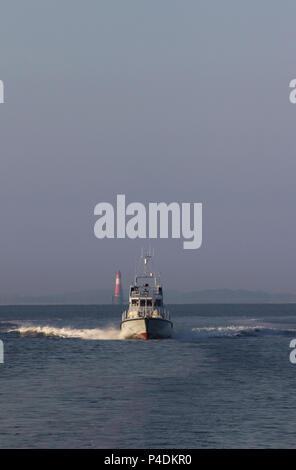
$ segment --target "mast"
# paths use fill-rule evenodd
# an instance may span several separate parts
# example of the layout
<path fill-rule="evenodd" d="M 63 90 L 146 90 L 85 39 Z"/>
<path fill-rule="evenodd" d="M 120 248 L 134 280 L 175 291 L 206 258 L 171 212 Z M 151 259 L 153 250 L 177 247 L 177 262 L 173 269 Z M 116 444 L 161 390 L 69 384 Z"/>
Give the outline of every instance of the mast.
<path fill-rule="evenodd" d="M 135 273 L 135 278 L 134 283 L 136 284 L 138 283 L 138 279 L 154 279 L 154 286 L 156 286 L 159 282 L 159 275 L 154 272 L 153 260 L 154 254 L 154 249 L 149 248 L 149 250 L 145 251 L 142 247 L 140 260 L 143 262 L 141 262 L 141 266 L 138 270 L 138 273 Z"/>

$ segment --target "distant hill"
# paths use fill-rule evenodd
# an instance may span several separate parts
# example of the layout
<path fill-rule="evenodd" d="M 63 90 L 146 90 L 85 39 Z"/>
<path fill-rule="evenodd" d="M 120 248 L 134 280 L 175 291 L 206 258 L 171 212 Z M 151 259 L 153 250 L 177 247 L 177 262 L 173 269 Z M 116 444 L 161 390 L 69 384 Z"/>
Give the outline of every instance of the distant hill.
<path fill-rule="evenodd" d="M 184 293 L 185 292 L 169 291 L 165 291 L 165 301 L 167 304 L 172 303 L 186 304 L 195 303 L 296 303 L 296 294 L 292 293 L 270 293 L 263 291 L 235 290 L 226 289 L 209 289 L 207 290 L 195 291 Z M 7 295 L 0 295 L 0 305 L 44 304 L 111 304 L 113 291 L 106 289 L 100 289 L 77 292 L 70 292 L 62 294 L 42 296 L 29 296 Z M 126 304 L 128 300 L 126 297 Z"/>
<path fill-rule="evenodd" d="M 180 293 L 168 292 L 167 297 L 169 302 L 174 303 L 291 303 L 296 302 L 296 294 L 292 293 L 270 293 L 263 291 L 235 290 L 227 289 L 211 289 L 207 290 L 196 291 L 185 293 Z"/>

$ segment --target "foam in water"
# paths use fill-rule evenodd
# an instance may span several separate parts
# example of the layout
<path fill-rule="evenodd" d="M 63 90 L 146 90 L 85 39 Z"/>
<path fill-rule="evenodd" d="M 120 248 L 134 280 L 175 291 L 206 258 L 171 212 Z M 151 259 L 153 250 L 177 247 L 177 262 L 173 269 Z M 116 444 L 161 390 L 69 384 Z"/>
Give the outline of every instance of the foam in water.
<path fill-rule="evenodd" d="M 80 329 L 69 327 L 58 327 L 47 325 L 41 326 L 29 325 L 16 325 L 12 328 L 8 329 L 7 333 L 16 332 L 23 336 L 40 336 L 66 338 L 78 338 L 86 340 L 123 340 L 127 338 L 122 331 L 114 326 L 109 326 L 105 328 Z M 184 330 L 174 330 L 173 337 L 176 340 L 187 340 L 192 341 L 203 338 L 207 338 L 249 336 L 286 334 L 296 334 L 296 330 L 274 328 L 261 325 L 250 326 L 242 325 L 230 325 L 228 326 L 202 327 L 189 328 Z"/>
<path fill-rule="evenodd" d="M 78 338 L 88 340 L 122 340 L 126 338 L 121 331 L 113 326 L 108 327 L 104 328 L 82 329 L 77 329 L 69 327 L 56 327 L 47 325 L 43 326 L 36 326 L 30 325 L 28 326 L 21 326 L 8 330 L 8 332 L 17 332 L 23 336 L 46 336 L 50 337 L 71 338 Z"/>
<path fill-rule="evenodd" d="M 179 339 L 193 340 L 200 338 L 205 338 L 230 337 L 249 336 L 272 335 L 287 334 L 296 333 L 296 330 L 290 330 L 268 327 L 260 325 L 253 326 L 239 325 L 228 325 L 230 326 L 203 327 L 197 328 L 193 328 L 189 330 L 185 330 L 175 331 L 174 338 Z"/>

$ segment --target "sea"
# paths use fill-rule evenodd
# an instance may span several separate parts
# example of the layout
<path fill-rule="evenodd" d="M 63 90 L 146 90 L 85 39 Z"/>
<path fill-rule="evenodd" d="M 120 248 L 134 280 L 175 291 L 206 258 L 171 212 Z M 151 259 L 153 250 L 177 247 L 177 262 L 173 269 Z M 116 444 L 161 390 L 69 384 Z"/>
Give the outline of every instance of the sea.
<path fill-rule="evenodd" d="M 169 305 L 175 330 L 173 338 L 164 340 L 127 340 L 120 336 L 121 307 L 109 305 L 66 305 L 0 306 L 0 338 L 3 343 L 4 357 L 0 367 L 0 448 L 39 448 L 164 449 L 239 448 L 295 448 L 296 402 L 295 396 L 296 366 L 290 360 L 290 341 L 296 337 L 296 304 L 200 304 L 196 305 Z"/>

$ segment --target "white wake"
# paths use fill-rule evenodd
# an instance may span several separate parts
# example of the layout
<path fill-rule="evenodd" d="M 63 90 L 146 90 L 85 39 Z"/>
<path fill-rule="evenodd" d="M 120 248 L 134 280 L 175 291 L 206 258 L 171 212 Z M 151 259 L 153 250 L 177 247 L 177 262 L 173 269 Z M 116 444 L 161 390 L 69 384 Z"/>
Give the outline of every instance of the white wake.
<path fill-rule="evenodd" d="M 79 329 L 70 327 L 59 327 L 47 325 L 43 325 L 22 324 L 18 325 L 14 324 L 14 326 L 8 329 L 6 333 L 17 333 L 22 336 L 41 337 L 39 336 L 62 338 L 79 338 L 85 340 L 122 340 L 127 339 L 128 332 L 124 333 L 118 328 L 112 325 L 102 328 Z M 178 340 L 195 340 L 205 338 L 232 337 L 245 336 L 258 336 L 273 335 L 292 334 L 296 335 L 296 329 L 277 328 L 255 324 L 255 326 L 239 325 L 218 326 L 210 327 L 197 327 L 182 329 L 176 328 L 173 332 L 173 339 Z"/>
<path fill-rule="evenodd" d="M 229 337 L 252 336 L 278 335 L 289 334 L 296 334 L 296 329 L 286 329 L 270 327 L 259 325 L 252 326 L 240 325 L 229 325 L 227 326 L 203 327 L 196 327 L 189 330 L 179 330 L 174 333 L 174 338 L 179 339 L 192 340 L 200 338 L 208 338 Z"/>
<path fill-rule="evenodd" d="M 104 328 L 82 329 L 77 329 L 69 327 L 56 327 L 47 325 L 43 326 L 38 326 L 29 325 L 25 326 L 20 326 L 15 328 L 11 328 L 8 332 L 16 332 L 23 336 L 45 336 L 49 337 L 70 338 L 78 338 L 86 340 L 121 340 L 125 339 L 124 334 L 117 328 L 113 326 L 108 327 Z"/>

